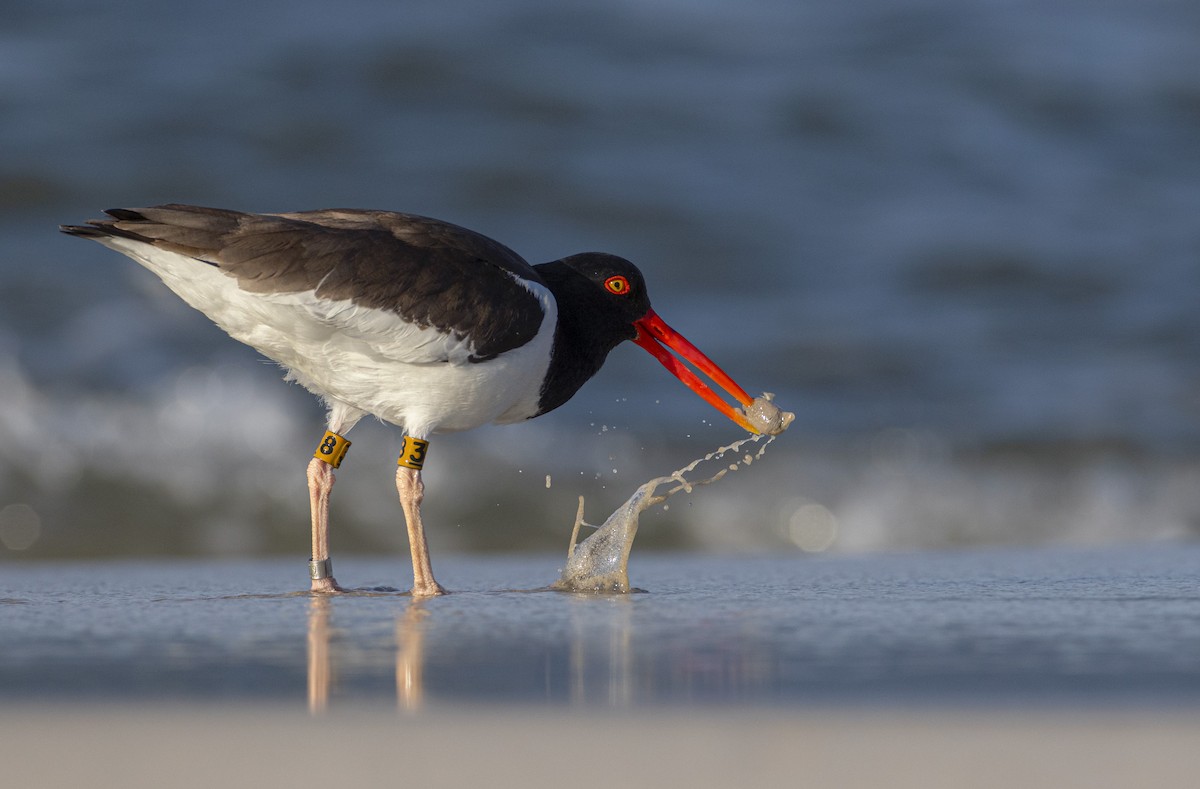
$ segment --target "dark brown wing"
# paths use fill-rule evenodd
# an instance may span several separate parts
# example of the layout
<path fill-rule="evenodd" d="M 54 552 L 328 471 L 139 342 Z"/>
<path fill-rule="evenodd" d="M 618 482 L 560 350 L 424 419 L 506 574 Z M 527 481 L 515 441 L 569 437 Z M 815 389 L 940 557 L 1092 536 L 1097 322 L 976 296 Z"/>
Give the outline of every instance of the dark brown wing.
<path fill-rule="evenodd" d="M 138 209 L 107 210 L 111 218 L 62 229 L 77 235 L 113 235 L 138 240 L 209 263 L 235 277 L 243 290 L 266 293 L 312 291 L 320 298 L 351 301 L 359 306 L 391 311 L 411 323 L 468 338 L 474 345 L 474 359 L 486 359 L 523 345 L 536 335 L 544 316 L 540 299 L 517 279 L 530 283 L 535 290 L 545 286 L 536 271 L 511 249 L 480 234 L 452 224 L 425 217 L 381 211 L 327 210 L 282 214 L 252 214 L 228 210 L 174 204 Z"/>

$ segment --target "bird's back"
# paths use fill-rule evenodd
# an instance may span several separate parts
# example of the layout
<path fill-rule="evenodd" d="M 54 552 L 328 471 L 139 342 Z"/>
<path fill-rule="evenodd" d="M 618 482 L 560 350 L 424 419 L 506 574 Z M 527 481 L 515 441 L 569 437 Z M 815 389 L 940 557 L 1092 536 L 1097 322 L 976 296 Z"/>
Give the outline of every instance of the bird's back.
<path fill-rule="evenodd" d="M 196 206 L 168 205 L 149 208 L 110 210 L 110 218 L 79 226 L 63 226 L 64 233 L 94 238 L 143 263 L 174 288 L 173 277 L 188 277 L 177 265 L 164 268 L 165 253 L 208 264 L 234 279 L 241 290 L 265 295 L 311 293 L 314 298 L 393 313 L 409 323 L 470 340 L 475 358 L 489 358 L 527 343 L 536 334 L 541 321 L 544 286 L 536 270 L 511 249 L 479 233 L 440 220 L 394 212 L 342 209 L 276 214 L 255 214 Z"/>
<path fill-rule="evenodd" d="M 283 214 L 254 214 L 192 206 L 169 205 L 143 209 L 117 209 L 107 212 L 110 218 L 62 228 L 66 233 L 95 239 L 153 270 L 169 287 L 231 335 L 285 366 L 294 378 L 315 393 L 412 429 L 465 430 L 498 418 L 525 418 L 538 412 L 539 384 L 549 357 L 556 315 L 554 299 L 534 269 L 512 250 L 478 233 L 439 220 L 384 211 L 328 210 Z"/>

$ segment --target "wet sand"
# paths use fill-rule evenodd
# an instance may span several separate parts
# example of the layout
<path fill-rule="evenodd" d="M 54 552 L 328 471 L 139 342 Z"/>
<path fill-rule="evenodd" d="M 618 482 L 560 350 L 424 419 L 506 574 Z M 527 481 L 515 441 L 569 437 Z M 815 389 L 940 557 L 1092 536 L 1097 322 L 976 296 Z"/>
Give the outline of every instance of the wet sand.
<path fill-rule="evenodd" d="M 836 711 L 774 712 L 735 710 L 590 714 L 522 708 L 463 708 L 411 716 L 384 708 L 312 717 L 299 710 L 268 707 L 141 709 L 103 705 L 78 707 L 45 706 L 9 708 L 0 713 L 0 738 L 5 743 L 5 785 L 16 787 L 92 786 L 97 787 L 328 786 L 547 787 L 680 786 L 695 787 L 778 786 L 915 788 L 1141 787 L 1194 786 L 1200 778 L 1200 715 L 1125 711 L 1058 713 L 942 711 Z"/>
<path fill-rule="evenodd" d="M 403 569 L 394 560 L 342 560 L 340 572 L 364 586 L 360 592 L 330 598 L 291 591 L 303 581 L 303 564 L 283 560 L 34 564 L 6 566 L 0 577 L 0 709 L 15 704 L 304 704 L 340 713 L 362 704 L 394 703 L 429 712 L 495 704 L 647 711 L 711 707 L 807 711 L 815 708 L 1088 709 L 1200 709 L 1200 584 L 1196 584 L 1200 545 L 1175 544 L 1086 551 L 977 551 L 940 554 L 811 558 L 662 555 L 635 555 L 629 573 L 646 594 L 596 595 L 517 591 L 546 585 L 562 566 L 562 556 L 443 557 L 443 581 L 455 593 L 420 602 L 385 584 Z"/>
<path fill-rule="evenodd" d="M 633 578 L 648 594 L 592 595 L 513 591 L 552 578 L 562 557 L 460 557 L 444 562 L 453 595 L 419 602 L 384 586 L 332 598 L 280 592 L 297 582 L 298 563 L 277 561 L 42 564 L 6 567 L 0 579 L 0 747 L 4 787 L 425 786 L 887 787 L 1182 787 L 1200 785 L 1200 634 L 1195 627 L 1200 594 L 1195 572 L 1200 545 L 1180 544 L 1087 551 L 1015 551 L 830 558 L 653 556 L 636 557 Z M 348 577 L 383 580 L 396 571 L 394 560 L 344 561 Z"/>

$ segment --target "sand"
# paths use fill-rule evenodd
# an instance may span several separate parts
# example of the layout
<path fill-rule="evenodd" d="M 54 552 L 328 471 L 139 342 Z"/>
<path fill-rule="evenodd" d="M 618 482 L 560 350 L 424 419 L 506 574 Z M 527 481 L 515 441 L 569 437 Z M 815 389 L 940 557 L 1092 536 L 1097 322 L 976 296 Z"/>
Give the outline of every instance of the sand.
<path fill-rule="evenodd" d="M 394 592 L 330 598 L 273 593 L 303 568 L 294 561 L 10 564 L 0 578 L 6 639 L 0 674 L 0 745 L 4 787 L 490 787 L 870 787 L 874 789 L 1200 786 L 1200 689 L 1197 684 L 1195 544 L 1083 551 L 1016 551 L 836 558 L 643 556 L 635 566 L 650 594 L 612 597 L 497 592 L 552 571 L 554 559 L 451 558 L 447 575 L 464 591 L 415 604 Z M 362 578 L 389 577 L 393 559 L 348 562 Z M 307 704 L 326 712 L 310 718 Z"/>
<path fill-rule="evenodd" d="M 765 393 L 761 396 L 756 398 L 742 410 L 750 424 L 763 434 L 775 436 L 784 432 L 795 419 L 795 413 L 782 411 L 773 401 L 775 395 L 771 393 Z"/>
<path fill-rule="evenodd" d="M 320 786 L 539 787 L 846 787 L 1014 789 L 1196 786 L 1200 778 L 1200 716 L 1133 711 L 1059 712 L 883 711 L 785 712 L 715 709 L 612 713 L 501 707 L 463 708 L 409 715 L 385 708 L 361 709 L 312 717 L 293 708 L 209 707 L 131 709 L 107 706 L 6 708 L 0 715 L 0 739 L 4 744 L 4 784 L 13 787 L 240 787 Z"/>

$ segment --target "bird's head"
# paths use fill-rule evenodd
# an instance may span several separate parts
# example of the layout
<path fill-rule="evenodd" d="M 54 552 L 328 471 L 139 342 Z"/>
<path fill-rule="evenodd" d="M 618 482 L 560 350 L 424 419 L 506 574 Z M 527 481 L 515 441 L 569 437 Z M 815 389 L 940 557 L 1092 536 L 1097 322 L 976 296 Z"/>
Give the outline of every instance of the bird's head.
<path fill-rule="evenodd" d="M 762 432 L 749 421 L 743 410 L 755 401 L 733 379 L 681 334 L 672 328 L 652 309 L 642 274 L 633 263 L 618 256 L 599 253 L 584 253 L 560 261 L 587 279 L 594 289 L 592 299 L 600 308 L 605 320 L 618 324 L 621 338 L 631 340 L 655 357 L 667 370 L 719 411 L 747 431 L 756 434 Z M 738 402 L 742 408 L 731 406 L 681 360 L 689 362 Z"/>

